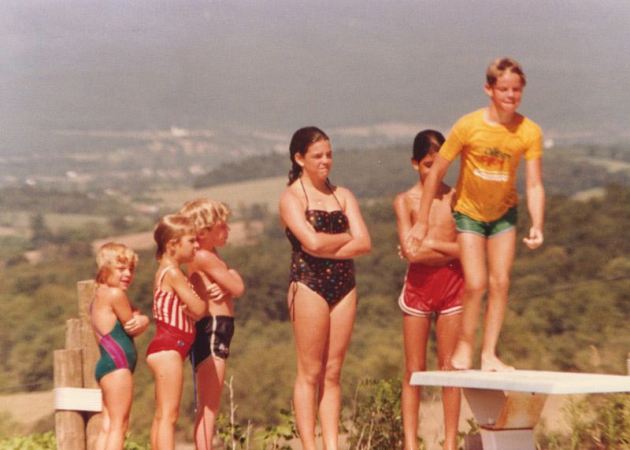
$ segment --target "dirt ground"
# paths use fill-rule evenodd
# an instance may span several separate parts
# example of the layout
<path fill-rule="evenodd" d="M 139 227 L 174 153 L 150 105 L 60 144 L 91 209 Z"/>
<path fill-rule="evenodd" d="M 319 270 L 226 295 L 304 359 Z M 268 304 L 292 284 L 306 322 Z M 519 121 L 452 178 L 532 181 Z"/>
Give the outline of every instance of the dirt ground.
<path fill-rule="evenodd" d="M 40 391 L 42 392 L 23 393 L 19 393 L 0 396 L 0 412 L 11 414 L 12 420 L 28 429 L 36 424 L 37 422 L 53 413 L 53 404 L 54 400 L 53 391 Z"/>
<path fill-rule="evenodd" d="M 0 412 L 7 412 L 11 414 L 13 420 L 27 429 L 35 424 L 40 420 L 53 413 L 53 391 L 45 391 L 44 392 L 24 393 L 13 394 L 0 396 Z M 421 413 L 420 434 L 423 438 L 427 446 L 427 450 L 441 450 L 439 442 L 443 437 L 442 411 L 439 399 L 431 399 L 421 404 Z M 567 425 L 563 419 L 562 407 L 574 396 L 549 396 L 543 412 L 542 420 L 546 423 L 546 429 L 558 431 L 568 431 Z M 459 430 L 468 431 L 467 419 L 472 418 L 472 414 L 465 401 L 463 401 Z M 194 445 L 190 443 L 180 443 L 176 446 L 176 450 L 194 450 Z M 300 448 L 299 443 L 296 442 L 294 447 L 296 450 Z"/>

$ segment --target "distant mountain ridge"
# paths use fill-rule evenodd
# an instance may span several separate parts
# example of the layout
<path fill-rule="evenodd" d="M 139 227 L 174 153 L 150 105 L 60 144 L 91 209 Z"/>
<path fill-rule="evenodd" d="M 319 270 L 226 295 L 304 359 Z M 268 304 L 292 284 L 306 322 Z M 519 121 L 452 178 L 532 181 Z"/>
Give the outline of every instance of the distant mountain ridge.
<path fill-rule="evenodd" d="M 572 195 L 582 191 L 613 184 L 630 185 L 630 147 L 577 147 L 546 149 L 543 161 L 545 187 L 548 194 L 559 194 Z M 333 170 L 331 176 L 333 182 L 349 187 L 357 196 L 373 198 L 395 194 L 407 188 L 418 179 L 411 167 L 409 161 L 411 154 L 408 146 L 397 145 L 388 147 L 335 151 Z M 287 174 L 290 166 L 287 154 L 275 153 L 252 157 L 224 164 L 195 179 L 194 186 L 199 188 L 252 179 L 273 177 Z M 458 168 L 457 161 L 449 170 L 446 181 L 452 185 L 456 182 Z M 522 172 L 518 180 L 518 188 L 522 191 L 524 187 L 524 177 Z"/>

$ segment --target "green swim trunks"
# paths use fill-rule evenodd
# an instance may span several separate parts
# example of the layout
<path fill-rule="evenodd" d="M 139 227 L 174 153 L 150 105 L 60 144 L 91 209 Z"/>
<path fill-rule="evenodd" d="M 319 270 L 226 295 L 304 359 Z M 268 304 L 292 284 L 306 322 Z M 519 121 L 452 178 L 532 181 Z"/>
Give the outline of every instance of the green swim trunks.
<path fill-rule="evenodd" d="M 504 215 L 498 219 L 490 222 L 479 221 L 471 218 L 457 211 L 453 211 L 453 216 L 456 223 L 456 228 L 459 233 L 474 233 L 489 238 L 509 230 L 516 226 L 517 218 L 517 208 L 512 206 Z"/>

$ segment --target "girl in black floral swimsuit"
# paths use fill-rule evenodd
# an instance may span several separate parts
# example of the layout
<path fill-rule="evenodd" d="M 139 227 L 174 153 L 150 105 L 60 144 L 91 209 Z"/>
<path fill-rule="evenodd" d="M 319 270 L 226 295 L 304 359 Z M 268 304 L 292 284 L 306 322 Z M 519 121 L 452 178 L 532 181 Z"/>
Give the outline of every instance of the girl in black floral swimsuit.
<path fill-rule="evenodd" d="M 341 259 L 323 258 L 311 255 L 304 250 L 300 242 L 290 230 L 286 227 L 286 234 L 292 246 L 291 281 L 302 283 L 318 294 L 331 306 L 342 300 L 355 287 L 354 264 L 353 259 Z M 299 182 L 303 190 L 306 201 L 305 217 L 316 232 L 332 234 L 348 233 L 349 227 L 348 219 L 334 193 L 331 188 L 331 193 L 339 205 L 339 210 L 330 211 L 315 209 L 309 209 L 308 197 L 301 178 Z"/>
<path fill-rule="evenodd" d="M 294 132 L 290 146 L 291 169 L 288 186 L 280 198 L 280 215 L 292 246 L 291 281 L 287 294 L 297 353 L 297 373 L 293 397 L 297 426 L 303 450 L 315 450 L 315 427 L 318 412 L 324 446 L 328 450 L 338 450 L 338 430 L 341 398 L 340 375 L 345 354 L 349 344 L 356 311 L 356 294 L 353 258 L 369 251 L 371 246 L 369 235 L 354 195 L 347 189 L 332 185 L 328 179 L 332 163 L 332 151 L 329 138 L 321 129 L 307 126 Z"/>

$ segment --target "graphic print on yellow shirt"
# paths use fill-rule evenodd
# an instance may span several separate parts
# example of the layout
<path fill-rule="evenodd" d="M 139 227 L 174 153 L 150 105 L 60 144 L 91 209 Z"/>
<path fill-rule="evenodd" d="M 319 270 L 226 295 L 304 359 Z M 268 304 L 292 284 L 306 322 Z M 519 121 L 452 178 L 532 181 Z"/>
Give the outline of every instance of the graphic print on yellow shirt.
<path fill-rule="evenodd" d="M 456 188 L 456 203 L 454 209 L 476 220 L 483 221 L 492 221 L 501 217 L 518 202 L 515 182 L 517 169 L 522 155 L 528 160 L 542 157 L 542 134 L 539 126 L 522 115 L 512 126 L 490 124 L 484 119 L 485 109 L 480 109 L 464 116 L 457 121 L 439 152 L 447 160 L 452 161 L 461 154 L 460 172 Z"/>

